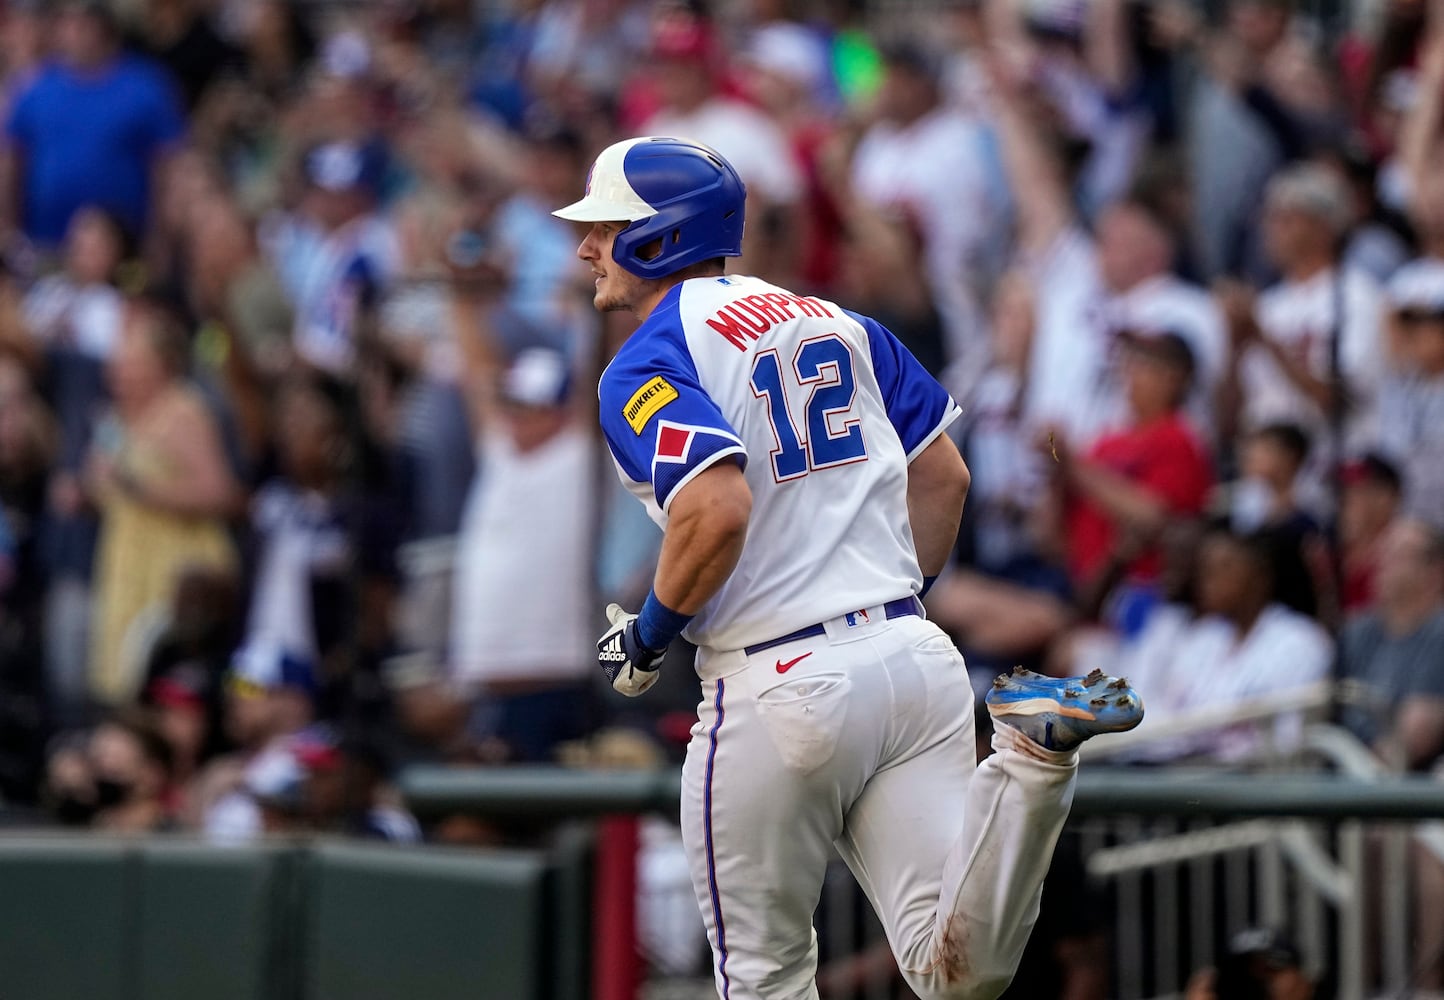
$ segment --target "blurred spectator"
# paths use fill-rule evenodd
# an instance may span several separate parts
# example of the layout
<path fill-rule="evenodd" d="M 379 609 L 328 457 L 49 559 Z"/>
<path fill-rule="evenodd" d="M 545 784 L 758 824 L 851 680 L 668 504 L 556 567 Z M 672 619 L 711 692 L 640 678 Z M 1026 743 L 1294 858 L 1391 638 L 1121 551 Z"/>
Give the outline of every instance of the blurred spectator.
<path fill-rule="evenodd" d="M 1384 534 L 1401 508 L 1402 484 L 1398 471 L 1391 463 L 1373 453 L 1346 465 L 1342 475 L 1343 491 L 1338 521 L 1339 541 L 1342 548 L 1343 599 L 1342 611 L 1350 613 L 1371 609 L 1375 600 L 1376 580 L 1381 561 L 1380 550 Z"/>
<path fill-rule="evenodd" d="M 182 110 L 164 71 L 146 59 L 120 52 L 117 26 L 108 4 L 98 0 L 66 0 L 58 5 L 53 30 L 57 60 L 46 66 L 15 102 L 5 129 L 9 143 L 6 171 L 10 188 L 0 217 L 22 229 L 27 237 L 49 250 L 59 244 L 75 211 L 90 203 L 114 213 L 131 233 L 146 233 L 152 191 L 163 185 L 166 160 L 187 132 Z"/>
<path fill-rule="evenodd" d="M 1136 753 L 1155 762 L 1200 754 L 1221 761 L 1241 760 L 1261 747 L 1253 728 L 1246 724 L 1193 735 L 1170 735 L 1170 727 L 1198 710 L 1247 705 L 1250 700 L 1325 680 L 1334 658 L 1330 637 L 1316 622 L 1283 606 L 1274 599 L 1278 541 L 1266 534 L 1243 536 L 1221 529 L 1209 533 L 1202 542 L 1195 577 L 1195 595 L 1200 616 L 1176 640 L 1164 661 L 1154 665 L 1149 680 L 1149 720 L 1139 730 L 1155 737 Z M 1278 716 L 1271 746 L 1285 752 L 1297 748 L 1303 719 L 1297 712 Z"/>
<path fill-rule="evenodd" d="M 798 270 L 801 226 L 797 217 L 804 191 L 802 175 L 788 140 L 776 123 L 759 109 L 721 91 L 715 27 L 709 21 L 674 8 L 657 18 L 649 68 L 654 74 L 661 106 L 640 128 L 643 133 L 692 139 L 716 149 L 734 166 L 747 187 L 746 226 L 742 258 L 735 268 L 739 273 L 755 274 L 783 283 Z"/>
<path fill-rule="evenodd" d="M 993 137 L 979 119 L 945 103 L 940 88 L 940 61 L 916 45 L 900 44 L 883 51 L 884 76 L 875 100 L 874 120 L 860 138 L 852 160 L 851 179 L 855 197 L 887 215 L 918 244 L 920 265 L 944 327 L 947 361 L 955 365 L 948 381 L 956 396 L 967 398 L 986 362 L 987 343 L 982 291 L 1001 269 L 998 257 L 1007 218 L 1008 190 Z"/>
<path fill-rule="evenodd" d="M 1257 275 L 1262 267 L 1254 218 L 1267 181 L 1283 162 L 1301 155 L 1305 148 L 1296 114 L 1281 95 L 1274 56 L 1285 48 L 1293 15 L 1290 0 L 1227 0 L 1221 31 L 1210 35 L 1185 34 L 1182 40 L 1201 42 L 1199 58 L 1203 76 L 1191 94 L 1186 112 L 1190 120 L 1188 158 L 1191 168 L 1194 231 L 1201 264 L 1208 278 L 1229 274 Z"/>
<path fill-rule="evenodd" d="M 356 460 L 352 443 L 347 439 L 341 386 L 323 375 L 302 375 L 290 377 L 280 388 L 275 401 L 277 433 L 277 474 L 258 490 L 252 502 L 251 523 L 256 553 L 245 644 L 280 650 L 282 654 L 306 662 L 322 662 L 341 638 L 337 627 L 325 628 L 325 621 L 335 621 L 335 609 L 315 606 L 315 598 L 329 587 L 333 598 L 348 585 L 345 579 L 354 564 L 343 496 L 350 465 Z"/>
<path fill-rule="evenodd" d="M 965 415 L 961 449 L 967 460 L 972 476 L 960 543 L 965 561 L 990 574 L 1007 577 L 1017 574 L 1019 565 L 1036 563 L 1038 554 L 1036 507 L 1049 473 L 1044 463 L 1052 457 L 1040 455 L 1034 446 L 1035 431 L 1024 423 L 1022 409 L 1029 355 L 1034 332 L 1035 302 L 1032 287 L 1023 271 L 1006 273 L 994 292 L 991 320 L 992 360 Z"/>
<path fill-rule="evenodd" d="M 1376 429 L 1375 412 L 1384 344 L 1380 331 L 1381 303 L 1379 288 L 1365 273 L 1338 266 L 1340 240 L 1350 222 L 1347 192 L 1336 175 L 1321 165 L 1306 164 L 1285 171 L 1268 184 L 1263 224 L 1269 255 L 1282 272 L 1282 280 L 1255 299 L 1241 284 L 1225 284 L 1220 296 L 1229 325 L 1231 348 L 1221 388 L 1220 416 L 1226 434 L 1277 422 L 1295 422 L 1315 440 L 1313 460 L 1300 494 L 1308 507 L 1332 513 L 1334 499 L 1323 494 L 1325 471 L 1343 456 L 1369 446 Z"/>
<path fill-rule="evenodd" d="M 500 740 L 513 761 L 549 761 L 558 742 L 584 737 L 591 722 L 592 537 L 594 512 L 592 439 L 578 428 L 569 362 L 554 351 L 535 347 L 520 353 L 498 378 L 488 346 L 475 332 L 475 310 L 459 308 L 457 333 L 470 357 L 473 407 L 477 417 L 479 468 L 459 533 L 449 666 L 450 681 L 469 698 L 477 698 L 470 736 L 473 741 Z M 550 567 L 545 577 L 528 570 L 535 564 Z"/>
<path fill-rule="evenodd" d="M 167 803 L 171 812 L 178 817 L 189 813 L 188 797 L 203 760 L 215 751 L 218 734 L 215 727 L 216 715 L 212 706 L 218 704 L 217 685 L 204 664 L 182 661 L 151 680 L 143 695 L 142 703 L 151 709 L 157 729 L 168 745 L 171 761 L 171 781 Z"/>
<path fill-rule="evenodd" d="M 1402 517 L 1394 522 L 1383 539 L 1377 581 L 1378 595 L 1375 608 L 1347 623 L 1341 637 L 1342 676 L 1352 683 L 1353 704 L 1346 713 L 1345 724 L 1389 763 L 1410 770 L 1426 770 L 1444 748 L 1444 534 L 1422 521 Z"/>
<path fill-rule="evenodd" d="M 228 467 L 215 417 L 185 378 L 188 358 L 184 333 L 160 305 L 136 299 L 128 307 L 123 332 L 106 369 L 115 411 L 94 437 L 85 472 L 87 490 L 101 513 L 101 534 L 96 559 L 96 607 L 91 653 L 90 687 L 93 698 L 110 705 L 133 699 L 142 685 L 145 661 L 181 574 L 190 566 L 229 568 L 236 558 L 225 520 L 237 510 L 238 488 Z"/>
<path fill-rule="evenodd" d="M 394 230 L 388 219 L 377 211 L 385 155 L 379 145 L 357 141 L 333 141 L 314 146 L 301 159 L 306 188 L 297 211 L 269 221 L 262 240 L 298 314 L 292 347 L 303 361 L 336 375 L 350 374 L 369 314 L 392 278 L 397 265 L 398 251 Z"/>
<path fill-rule="evenodd" d="M 1120 374 L 1118 333 L 1128 330 L 1170 330 L 1184 339 L 1193 357 L 1194 369 L 1188 411 L 1200 433 L 1211 439 L 1214 424 L 1212 394 L 1223 365 L 1225 338 L 1221 315 L 1205 292 L 1170 273 L 1177 253 L 1171 228 L 1152 206 L 1133 196 L 1116 200 L 1101 211 L 1093 236 L 1086 234 L 1074 212 L 1061 165 L 1050 154 L 1015 67 L 996 57 L 992 64 L 996 110 L 1003 149 L 1017 195 L 1019 252 L 1036 290 L 1036 328 L 1029 363 L 1024 415 L 1034 427 L 1067 422 L 1072 446 L 1086 450 L 1098 436 L 1119 429 L 1128 409 Z"/>
<path fill-rule="evenodd" d="M 1316 984 L 1304 971 L 1298 948 L 1282 934 L 1267 928 L 1253 928 L 1234 934 L 1225 956 L 1218 966 L 1201 969 L 1191 977 L 1185 989 L 1184 1000 L 1310 1000 L 1315 996 Z"/>
<path fill-rule="evenodd" d="M 578 240 L 574 227 L 550 215 L 555 206 L 566 204 L 584 180 L 588 166 L 583 136 L 567 124 L 540 122 L 530 127 L 525 135 L 520 186 L 496 207 L 494 219 L 461 219 L 466 228 L 453 239 L 494 239 L 497 245 L 482 248 L 489 261 L 508 263 L 508 306 L 513 313 L 565 351 L 577 335 L 579 322 L 590 328 L 591 317 L 579 318 L 574 297 L 570 295 L 580 269 L 575 253 Z M 447 246 L 450 266 L 465 269 L 467 248 L 460 241 Z"/>
<path fill-rule="evenodd" d="M 237 749 L 231 754 L 213 759 L 199 774 L 189 801 L 188 823 L 214 841 L 232 843 L 253 839 L 266 829 L 262 800 L 292 787 L 299 779 L 299 768 L 288 740 L 313 722 L 318 686 L 314 663 L 288 656 L 275 647 L 247 646 L 238 651 L 226 679 L 225 729 Z"/>
<path fill-rule="evenodd" d="M 1277 566 L 1277 596 L 1282 603 L 1311 616 L 1319 612 L 1321 590 L 1332 589 L 1333 581 L 1320 578 L 1329 572 L 1323 564 L 1328 556 L 1318 520 L 1303 508 L 1297 495 L 1300 476 L 1309 455 L 1311 441 L 1297 425 L 1282 423 L 1266 425 L 1242 437 L 1238 450 L 1239 479 L 1228 486 L 1230 523 L 1234 531 L 1245 534 L 1267 529 L 1289 550 L 1289 557 Z"/>
<path fill-rule="evenodd" d="M 0 16 L 0 116 L 8 123 L 16 99 L 27 90 L 43 68 L 48 54 L 47 13 L 39 2 L 8 3 Z"/>
<path fill-rule="evenodd" d="M 1317 530 L 1317 522 L 1299 508 L 1296 495 L 1297 478 L 1306 461 L 1310 446 L 1309 438 L 1297 425 L 1281 423 L 1262 426 L 1245 436 L 1240 444 L 1239 477 L 1229 488 L 1230 521 L 1235 531 L 1247 533 L 1267 527 L 1278 528 L 1300 533 Z"/>
<path fill-rule="evenodd" d="M 28 801 L 34 798 L 43 741 L 52 716 L 47 705 L 43 665 L 42 627 L 45 578 L 39 547 L 39 529 L 44 510 L 48 469 L 54 455 L 54 427 L 23 365 L 11 355 L 0 352 L 0 536 L 0 669 L 0 799 Z"/>
<path fill-rule="evenodd" d="M 1124 429 L 1102 436 L 1080 456 L 1073 452 L 1062 428 L 1050 433 L 1051 440 L 1041 444 L 1045 454 L 1056 453 L 1056 480 L 1063 495 L 1060 534 L 1070 573 L 1080 598 L 1087 606 L 1120 583 L 1125 594 L 1114 595 L 1126 601 L 1126 591 L 1155 584 L 1161 563 L 1155 542 L 1168 517 L 1200 514 L 1213 480 L 1208 450 L 1180 412 L 1195 373 L 1193 353 L 1184 337 L 1172 331 L 1148 332 L 1124 333 L 1123 371 L 1131 420 Z"/>
<path fill-rule="evenodd" d="M 1405 509 L 1444 528 L 1444 507 L 1439 500 L 1444 493 L 1444 260 L 1424 259 L 1405 266 L 1389 285 L 1394 354 L 1390 371 L 1385 375 L 1380 393 L 1378 447 L 1402 471 Z"/>
<path fill-rule="evenodd" d="M 176 822 L 168 807 L 173 761 L 170 745 L 148 716 L 127 713 L 114 716 L 100 723 L 90 736 L 88 750 L 89 763 L 94 780 L 97 810 L 92 821 L 95 827 L 118 833 L 147 833 L 175 829 Z"/>
<path fill-rule="evenodd" d="M 146 0 L 138 46 L 168 70 L 183 95 L 187 107 L 194 108 L 213 80 L 232 69 L 239 55 L 214 29 L 206 6 L 199 0 Z"/>
<path fill-rule="evenodd" d="M 862 202 L 849 206 L 846 221 L 834 250 L 837 258 L 839 286 L 845 306 L 872 316 L 894 333 L 925 368 L 941 377 L 949 357 L 944 330 L 925 274 L 916 232 L 903 221 Z"/>
<path fill-rule="evenodd" d="M 524 57 L 524 68 L 506 84 L 528 83 L 537 101 L 577 114 L 609 104 L 648 46 L 650 5 L 622 0 L 550 0 L 537 4 L 528 22 L 530 36 L 524 46 L 513 43 L 512 52 Z M 505 89 L 493 83 L 492 93 Z M 510 123 L 517 124 L 521 116 L 515 114 Z M 510 104 L 504 104 L 501 110 L 510 110 Z"/>
<path fill-rule="evenodd" d="M 421 838 L 418 822 L 403 807 L 395 790 L 387 785 L 388 767 L 386 760 L 373 742 L 342 738 L 332 727 L 319 724 L 304 729 L 290 739 L 290 749 L 302 772 L 301 802 L 306 820 L 314 829 L 397 843 L 417 843 Z"/>
<path fill-rule="evenodd" d="M 848 200 L 839 188 L 846 185 L 845 140 L 832 109 L 836 91 L 827 42 L 813 28 L 787 21 L 771 21 L 752 32 L 741 55 L 742 83 L 747 97 L 764 110 L 781 129 L 802 172 L 805 194 L 794 222 L 801 227 L 799 276 L 806 289 L 832 298 L 842 290 L 852 293 L 853 282 L 838 279 L 838 245 L 843 236 L 844 221 L 841 202 Z M 911 260 L 903 266 L 916 270 Z"/>
<path fill-rule="evenodd" d="M 104 371 L 120 337 L 124 308 L 123 296 L 117 285 L 132 244 L 116 217 L 98 208 L 81 208 L 70 221 L 63 250 L 63 268 L 34 282 L 24 298 L 22 316 L 42 377 L 43 389 L 54 410 L 59 429 L 58 452 L 50 480 L 46 515 L 41 527 L 43 558 L 48 579 L 45 615 L 47 684 L 54 710 L 65 724 L 76 724 L 89 690 L 86 680 L 87 644 L 91 622 L 91 582 L 98 527 L 93 509 L 88 504 L 81 477 L 93 436 L 106 411 L 108 394 Z"/>

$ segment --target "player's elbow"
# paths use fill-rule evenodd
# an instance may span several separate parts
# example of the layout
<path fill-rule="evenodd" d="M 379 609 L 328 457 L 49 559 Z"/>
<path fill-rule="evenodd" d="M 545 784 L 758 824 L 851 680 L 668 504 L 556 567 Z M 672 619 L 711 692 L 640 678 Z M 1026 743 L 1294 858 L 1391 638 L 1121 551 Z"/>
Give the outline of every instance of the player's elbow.
<path fill-rule="evenodd" d="M 710 548 L 721 550 L 740 547 L 746 536 L 752 508 L 752 494 L 739 467 L 730 463 L 720 463 L 705 471 L 685 487 L 674 502 L 670 513 L 671 521 L 677 531 L 699 540 L 705 538 Z"/>
<path fill-rule="evenodd" d="M 971 473 L 955 444 L 945 435 L 940 435 L 909 464 L 909 493 L 911 497 L 924 498 L 947 507 L 961 509 L 971 484 Z"/>
<path fill-rule="evenodd" d="M 731 545 L 740 547 L 746 536 L 752 510 L 752 496 L 747 484 L 739 477 L 737 488 L 728 490 L 715 496 L 710 506 L 708 519 L 713 531 L 718 537 Z"/>

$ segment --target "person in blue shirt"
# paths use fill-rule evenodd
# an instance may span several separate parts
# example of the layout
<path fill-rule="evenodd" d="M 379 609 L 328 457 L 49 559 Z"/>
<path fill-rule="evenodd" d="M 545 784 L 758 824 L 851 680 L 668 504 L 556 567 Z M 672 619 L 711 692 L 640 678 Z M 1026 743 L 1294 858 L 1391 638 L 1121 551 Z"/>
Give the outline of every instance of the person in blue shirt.
<path fill-rule="evenodd" d="M 148 60 L 121 52 L 117 28 L 105 6 L 94 0 L 68 0 L 59 8 L 54 26 L 56 56 L 15 100 L 5 128 L 12 191 L 8 192 L 9 222 L 44 249 L 60 244 L 73 213 L 85 204 L 96 205 L 114 214 L 133 234 L 145 231 L 156 177 L 187 129 L 179 99 L 163 69 Z"/>

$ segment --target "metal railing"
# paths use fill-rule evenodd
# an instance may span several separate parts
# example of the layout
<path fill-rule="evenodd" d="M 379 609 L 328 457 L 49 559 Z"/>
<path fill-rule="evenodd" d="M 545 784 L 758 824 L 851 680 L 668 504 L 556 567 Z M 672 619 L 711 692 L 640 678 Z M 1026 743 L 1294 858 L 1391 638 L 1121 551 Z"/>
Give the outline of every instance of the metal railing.
<path fill-rule="evenodd" d="M 1112 991 L 1120 1000 L 1181 995 L 1189 971 L 1215 962 L 1229 936 L 1247 926 L 1265 924 L 1291 930 L 1310 973 L 1332 977 L 1339 1000 L 1359 1000 L 1372 995 L 1411 996 L 1421 959 L 1414 946 L 1417 868 L 1444 852 L 1411 850 L 1411 845 L 1444 846 L 1439 820 L 1444 818 L 1444 784 L 1428 777 L 1383 775 L 1351 737 L 1327 726 L 1306 729 L 1304 755 L 1289 765 L 1297 769 L 1323 757 L 1344 774 L 1299 770 L 1227 773 L 1215 768 L 1121 768 L 1089 763 L 1079 773 L 1071 828 L 1080 836 L 1087 872 L 1112 900 Z M 410 769 L 401 784 L 410 806 L 423 816 L 463 812 L 534 818 L 631 813 L 676 814 L 681 778 L 675 771 L 573 771 L 542 768 L 452 769 Z M 861 892 L 848 880 L 830 879 L 818 918 L 855 910 Z M 879 944 L 866 929 L 838 917 L 824 922 L 851 937 L 823 943 L 832 954 Z M 882 979 L 861 996 L 907 996 Z"/>

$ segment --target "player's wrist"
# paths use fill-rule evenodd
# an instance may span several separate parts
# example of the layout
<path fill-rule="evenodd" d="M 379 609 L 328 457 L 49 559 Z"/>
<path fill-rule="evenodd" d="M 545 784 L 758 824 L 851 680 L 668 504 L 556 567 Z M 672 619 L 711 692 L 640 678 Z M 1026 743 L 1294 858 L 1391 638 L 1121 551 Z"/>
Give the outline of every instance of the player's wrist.
<path fill-rule="evenodd" d="M 639 612 L 635 624 L 637 637 L 643 646 L 651 650 L 665 650 L 680 634 L 694 616 L 682 614 L 668 607 L 659 600 L 654 591 L 650 591 Z"/>

